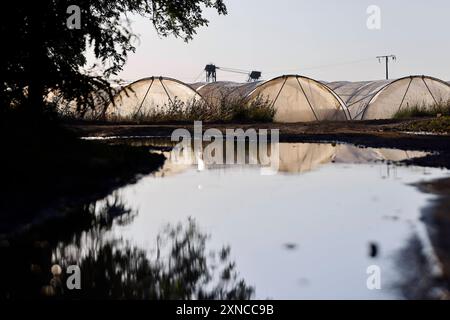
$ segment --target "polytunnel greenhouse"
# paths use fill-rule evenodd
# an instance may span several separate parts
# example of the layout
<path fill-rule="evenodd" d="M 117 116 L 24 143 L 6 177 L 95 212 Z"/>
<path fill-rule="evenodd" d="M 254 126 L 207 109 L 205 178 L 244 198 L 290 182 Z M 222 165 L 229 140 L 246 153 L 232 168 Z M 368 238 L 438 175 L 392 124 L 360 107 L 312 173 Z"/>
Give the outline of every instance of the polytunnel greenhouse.
<path fill-rule="evenodd" d="M 223 101 L 232 101 L 236 99 L 244 99 L 249 105 L 257 99 L 263 99 L 269 101 L 273 106 L 276 111 L 274 121 L 279 122 L 291 123 L 296 122 L 305 122 L 329 120 L 345 120 L 349 119 L 349 113 L 343 101 L 326 85 L 312 79 L 297 75 L 290 75 L 275 78 L 271 80 L 241 84 L 230 82 L 217 82 L 206 84 L 196 84 L 192 85 L 205 100 L 211 105 L 215 105 Z"/>
<path fill-rule="evenodd" d="M 352 119 L 359 120 L 389 119 L 394 117 L 397 112 L 403 109 L 413 107 L 430 108 L 441 103 L 447 103 L 450 99 L 450 85 L 445 82 L 438 79 L 426 76 L 411 76 L 400 79 L 366 82 L 334 82 L 326 84 L 346 103 Z"/>
<path fill-rule="evenodd" d="M 85 99 L 92 104 L 92 107 L 88 107 L 82 108 L 79 99 L 67 100 L 59 90 L 51 90 L 45 97 L 45 101 L 53 105 L 57 108 L 58 113 L 64 117 L 73 118 L 79 118 L 93 120 L 102 119 L 107 111 L 111 101 L 111 96 L 119 92 L 118 88 L 112 88 L 111 93 L 103 90 L 92 91 L 88 98 Z"/>
<path fill-rule="evenodd" d="M 155 112 L 166 111 L 173 106 L 182 109 L 196 101 L 202 100 L 201 96 L 192 88 L 188 85 L 180 81 L 171 78 L 163 77 L 149 77 L 134 82 L 124 87 L 114 98 L 114 103 L 108 107 L 108 117 L 127 118 L 133 118 L 136 116 L 146 116 L 154 114 Z"/>

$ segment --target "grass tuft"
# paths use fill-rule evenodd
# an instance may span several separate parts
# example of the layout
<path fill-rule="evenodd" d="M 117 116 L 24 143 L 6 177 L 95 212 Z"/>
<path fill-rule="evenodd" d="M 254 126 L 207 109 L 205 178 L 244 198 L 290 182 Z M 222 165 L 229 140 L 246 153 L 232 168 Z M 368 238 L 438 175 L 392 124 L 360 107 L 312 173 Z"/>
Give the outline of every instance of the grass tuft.
<path fill-rule="evenodd" d="M 445 102 L 441 101 L 430 106 L 423 104 L 417 104 L 405 107 L 401 109 L 394 115 L 394 119 L 422 118 L 427 117 L 435 117 L 439 115 L 442 116 L 450 116 L 450 100 Z"/>
<path fill-rule="evenodd" d="M 244 99 L 231 99 L 227 97 L 220 98 L 216 103 L 208 104 L 202 101 L 192 101 L 188 103 L 184 103 L 176 99 L 171 104 L 156 107 L 151 110 L 146 112 L 137 111 L 131 116 L 124 117 L 122 116 L 109 116 L 108 120 L 112 122 L 136 122 L 140 123 L 183 122 L 201 121 L 206 122 L 272 122 L 275 115 L 275 109 L 269 100 L 258 96 L 258 97 L 250 102 Z"/>

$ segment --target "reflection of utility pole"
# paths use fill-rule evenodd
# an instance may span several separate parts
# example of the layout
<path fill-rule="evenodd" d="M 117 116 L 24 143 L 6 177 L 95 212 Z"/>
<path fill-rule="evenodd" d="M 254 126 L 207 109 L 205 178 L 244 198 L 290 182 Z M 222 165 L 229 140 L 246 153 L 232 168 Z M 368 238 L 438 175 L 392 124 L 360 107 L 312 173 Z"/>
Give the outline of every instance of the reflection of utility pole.
<path fill-rule="evenodd" d="M 385 56 L 378 56 L 377 58 L 381 64 L 382 59 L 385 59 L 386 67 L 386 80 L 390 79 L 389 78 L 389 60 L 391 59 L 396 62 L 397 58 L 395 55 L 387 55 Z"/>

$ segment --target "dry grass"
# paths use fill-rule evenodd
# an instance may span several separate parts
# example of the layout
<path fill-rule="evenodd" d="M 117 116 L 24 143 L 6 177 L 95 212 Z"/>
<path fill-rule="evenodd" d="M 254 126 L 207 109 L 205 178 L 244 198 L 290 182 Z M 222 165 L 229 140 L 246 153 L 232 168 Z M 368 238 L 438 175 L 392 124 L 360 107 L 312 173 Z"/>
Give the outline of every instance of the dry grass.
<path fill-rule="evenodd" d="M 178 100 L 174 100 L 171 104 L 156 107 L 147 112 L 140 112 L 136 111 L 132 116 L 122 117 L 112 116 L 107 119 L 112 122 L 119 121 L 124 121 L 144 123 L 153 122 L 190 122 L 194 121 L 215 122 L 234 122 L 238 121 L 247 122 L 272 122 L 275 114 L 275 110 L 270 101 L 261 97 L 258 97 L 250 102 L 243 99 L 230 99 L 224 98 L 213 104 L 208 104 L 203 101 L 194 100 L 188 103 L 184 103 Z"/>

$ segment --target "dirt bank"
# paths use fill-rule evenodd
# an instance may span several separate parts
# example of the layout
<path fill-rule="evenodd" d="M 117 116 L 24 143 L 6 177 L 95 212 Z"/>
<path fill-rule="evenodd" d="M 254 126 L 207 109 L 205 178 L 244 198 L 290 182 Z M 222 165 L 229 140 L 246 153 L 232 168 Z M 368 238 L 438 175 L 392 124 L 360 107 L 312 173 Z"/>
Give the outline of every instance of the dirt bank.
<path fill-rule="evenodd" d="M 30 139 L 9 139 L 4 151 L 6 156 L 1 159 L 0 170 L 3 182 L 0 186 L 2 197 L 0 201 L 0 241 L 4 235 L 17 231 L 55 216 L 64 215 L 64 208 L 81 203 L 88 203 L 106 196 L 119 187 L 135 182 L 138 176 L 148 174 L 162 166 L 165 160 L 164 156 L 160 154 L 151 154 L 148 149 L 125 145 L 110 145 L 94 141 L 84 141 L 68 138 L 60 140 L 50 138 L 33 140 L 30 136 Z"/>

